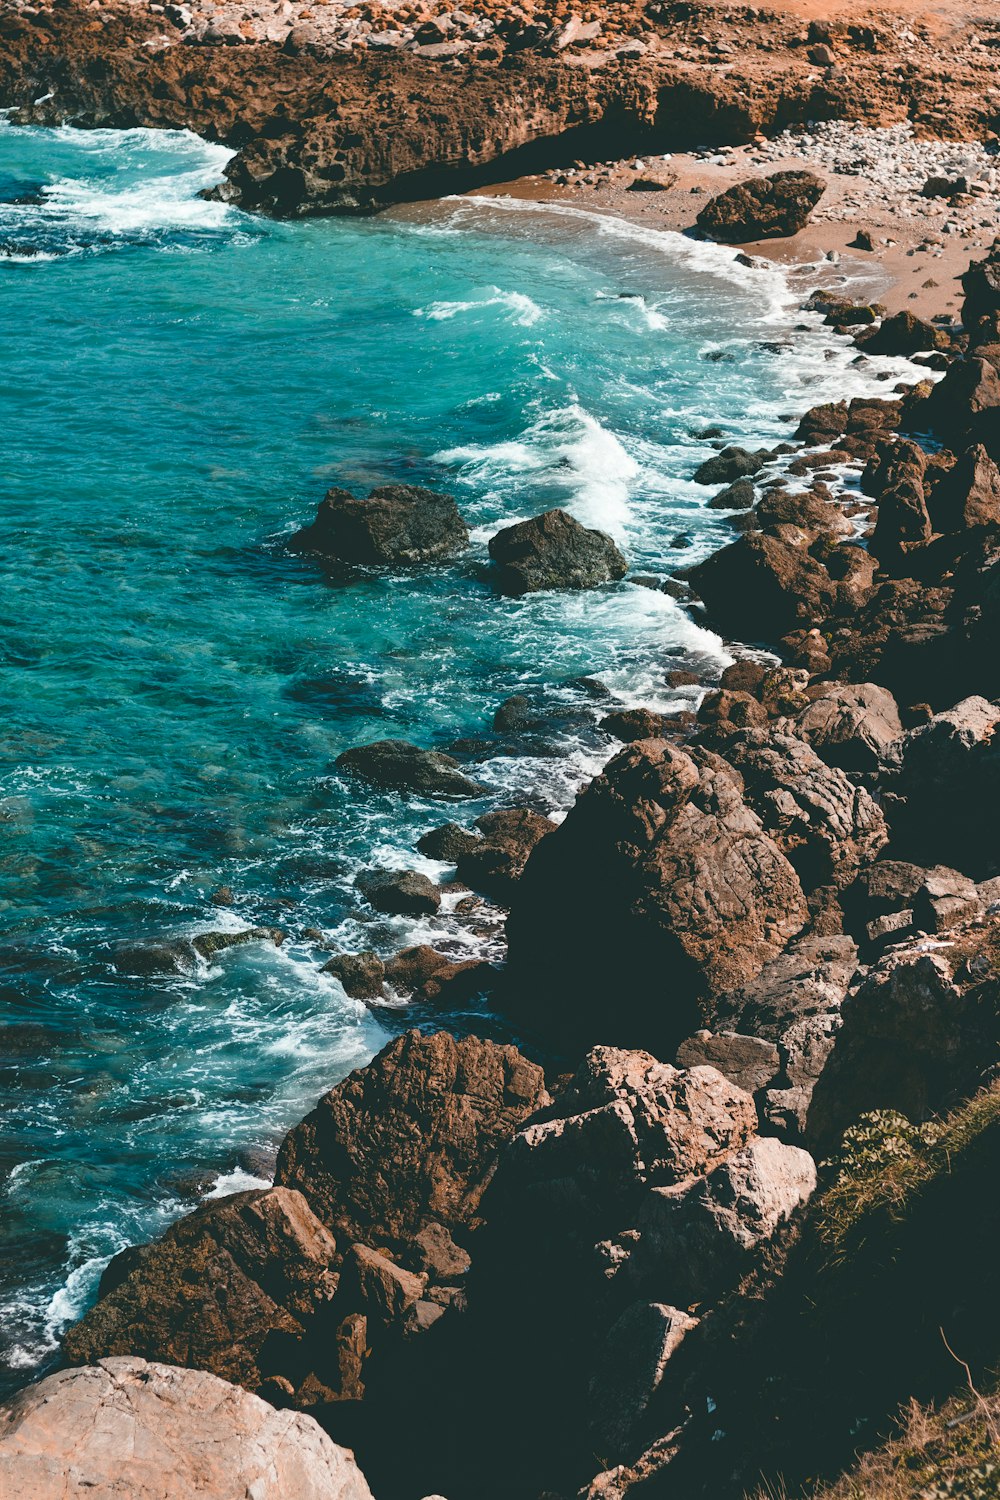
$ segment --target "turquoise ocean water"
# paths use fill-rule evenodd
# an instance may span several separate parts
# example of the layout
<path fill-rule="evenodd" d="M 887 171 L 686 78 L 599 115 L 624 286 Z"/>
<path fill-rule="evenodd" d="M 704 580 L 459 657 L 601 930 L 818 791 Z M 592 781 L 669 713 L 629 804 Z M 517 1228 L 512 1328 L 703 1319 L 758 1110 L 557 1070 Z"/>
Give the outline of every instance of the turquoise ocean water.
<path fill-rule="evenodd" d="M 665 594 L 630 583 L 587 594 L 496 600 L 479 572 L 497 526 L 557 504 L 615 535 L 636 572 L 662 575 L 732 535 L 689 474 L 711 448 L 696 434 L 717 423 L 730 441 L 773 442 L 789 433 L 787 417 L 834 393 L 872 388 L 872 374 L 850 369 L 853 351 L 817 328 L 791 341 L 798 299 L 777 271 L 742 268 L 730 252 L 570 210 L 457 199 L 368 221 L 259 222 L 197 196 L 219 178 L 228 153 L 184 133 L 22 131 L 0 124 L 0 840 L 0 1365 L 15 1385 L 52 1358 L 61 1328 L 84 1307 L 110 1254 L 155 1232 L 204 1194 L 265 1181 L 277 1139 L 325 1089 L 379 1048 L 401 1017 L 347 1000 L 305 932 L 320 928 L 347 949 L 427 940 L 460 951 L 496 947 L 496 925 L 471 932 L 447 909 L 433 922 L 371 921 L 351 883 L 368 862 L 437 868 L 412 855 L 414 837 L 453 811 L 366 794 L 338 779 L 332 761 L 347 746 L 390 736 L 435 746 L 487 733 L 497 704 L 513 692 L 566 711 L 557 728 L 516 755 L 483 749 L 473 771 L 493 792 L 468 815 L 508 800 L 560 811 L 612 750 L 578 677 L 599 677 L 615 704 L 683 705 L 665 673 L 689 666 L 710 677 L 726 659 L 720 643 Z M 453 567 L 401 576 L 326 572 L 283 545 L 333 483 L 360 491 L 391 480 L 448 488 L 475 532 L 472 555 Z M 245 946 L 190 974 L 126 978 L 111 963 L 117 945 L 251 923 L 279 924 L 289 935 L 284 947 Z M 235 891 L 235 907 L 221 912 L 208 898 L 222 884 Z"/>

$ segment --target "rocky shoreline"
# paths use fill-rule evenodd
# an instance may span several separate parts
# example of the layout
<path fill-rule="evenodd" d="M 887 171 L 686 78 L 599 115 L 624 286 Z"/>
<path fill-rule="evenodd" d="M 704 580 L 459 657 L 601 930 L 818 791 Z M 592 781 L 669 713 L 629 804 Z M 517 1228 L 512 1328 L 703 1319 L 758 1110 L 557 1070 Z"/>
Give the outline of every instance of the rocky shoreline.
<path fill-rule="evenodd" d="M 377 1003 L 389 988 L 446 1010 L 481 994 L 521 1044 L 410 1030 L 330 1091 L 282 1143 L 273 1187 L 211 1202 L 107 1267 L 96 1306 L 66 1335 L 65 1363 L 94 1369 L 60 1374 L 14 1403 L 0 1424 L 0 1471 L 26 1495 L 57 1493 L 59 1411 L 148 1413 L 133 1391 L 199 1412 L 235 1402 L 222 1427 L 308 1455 L 273 1493 L 412 1500 L 571 1500 L 804 1493 L 880 1442 L 902 1402 L 940 1400 L 995 1368 L 999 1339 L 989 1253 L 996 1213 L 988 1184 L 1000 1142 L 1000 858 L 997 854 L 995 603 L 1000 531 L 1000 240 L 963 273 L 960 323 L 818 294 L 812 306 L 867 354 L 903 355 L 927 367 L 928 380 L 875 397 L 814 407 L 781 452 L 718 447 L 696 476 L 734 523 L 734 542 L 665 585 L 725 636 L 753 641 L 689 714 L 633 710 L 604 720 L 622 747 L 558 825 L 523 807 L 429 830 L 420 851 L 455 864 L 458 882 L 508 910 L 506 963 L 458 962 L 429 948 L 333 956 L 327 966 L 349 994 Z M 433 139 L 381 137 L 355 113 L 372 90 L 415 90 L 414 79 L 466 58 L 431 41 L 344 48 L 338 34 L 213 35 L 181 7 L 108 9 L 68 45 L 76 10 L 18 5 L 3 20 L 0 87 L 25 119 L 190 125 L 241 146 L 229 179 L 237 202 L 285 213 L 366 208 L 471 180 L 532 140 L 613 121 L 618 137 L 656 124 L 649 102 L 666 85 L 645 52 L 584 68 L 549 29 L 521 49 L 465 59 L 466 92 Z M 465 545 L 466 526 L 447 497 L 393 485 L 364 500 L 332 490 L 294 547 L 368 565 L 433 563 Z M 595 587 L 627 567 L 611 540 L 553 510 L 499 534 L 490 550 L 497 591 Z M 342 756 L 342 774 L 460 804 L 479 790 L 460 759 L 387 740 Z M 786 80 L 735 108 L 729 72 L 699 96 L 685 128 L 739 137 L 794 113 Z M 737 190 L 712 221 L 797 234 L 822 194 L 799 182 Z M 416 872 L 371 871 L 362 893 L 376 911 L 421 914 L 441 900 L 437 885 Z M 335 113 L 282 134 L 332 47 L 356 70 Z M 477 147 L 454 112 L 532 85 L 522 112 Z M 256 1494 L 257 1469 L 219 1457 L 218 1493 Z M 805 56 L 827 91 L 847 87 L 834 62 Z M 140 87 L 134 39 L 158 36 L 166 18 L 179 35 L 145 50 Z M 185 963 L 189 953 L 132 951 L 122 964 Z M 531 705 L 510 700 L 496 728 L 523 726 Z M 185 1437 L 155 1418 L 156 1440 L 174 1454 Z M 985 116 L 955 110 L 957 124 L 983 135 Z M 843 503 L 844 472 L 860 476 L 861 499 Z M 356 1450 L 362 1474 L 320 1432 Z M 414 120 L 436 107 L 424 91 Z"/>

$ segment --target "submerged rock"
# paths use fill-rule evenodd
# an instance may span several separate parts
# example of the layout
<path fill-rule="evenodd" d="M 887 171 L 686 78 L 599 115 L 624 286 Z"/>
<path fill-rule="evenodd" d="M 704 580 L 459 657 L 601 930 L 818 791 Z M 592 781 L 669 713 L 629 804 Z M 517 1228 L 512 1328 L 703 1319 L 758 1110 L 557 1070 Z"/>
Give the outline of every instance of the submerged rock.
<path fill-rule="evenodd" d="M 127 945 L 117 950 L 112 961 L 119 973 L 138 976 L 150 976 L 154 974 L 189 971 L 195 967 L 198 959 L 208 961 L 228 949 L 258 942 L 269 942 L 279 947 L 284 940 L 284 933 L 279 929 L 258 927 L 227 931 L 214 931 L 198 934 L 191 938 Z"/>
<path fill-rule="evenodd" d="M 489 545 L 490 556 L 495 565 L 495 583 L 499 592 L 517 596 L 541 590 L 591 588 L 623 578 L 628 570 L 628 564 L 611 538 L 602 532 L 584 527 L 565 511 L 555 508 L 539 516 L 503 529 L 492 538 Z"/>
<path fill-rule="evenodd" d="M 130 1358 L 103 1359 L 97 1367 L 64 1370 L 25 1390 L 0 1412 L 0 1492 L 18 1500 L 56 1500 L 56 1496 L 85 1495 L 95 1500 L 189 1500 L 194 1494 L 224 1500 L 373 1500 L 368 1486 L 350 1451 L 335 1445 L 309 1415 L 277 1410 L 257 1397 L 208 1373 Z"/>
<path fill-rule="evenodd" d="M 698 227 L 708 236 L 727 243 L 738 243 L 760 239 L 793 235 L 804 227 L 825 190 L 826 184 L 814 173 L 803 170 L 779 172 L 767 178 L 753 178 L 737 184 L 713 198 L 697 216 Z"/>
<path fill-rule="evenodd" d="M 390 485 L 374 489 L 365 500 L 340 489 L 331 489 L 320 504 L 314 523 L 296 533 L 289 545 L 298 551 L 309 552 L 348 563 L 376 565 L 383 564 L 410 565 L 446 560 L 466 548 L 470 536 L 453 497 L 413 486 Z"/>
<path fill-rule="evenodd" d="M 421 749 L 405 741 L 384 740 L 351 749 L 342 753 L 336 760 L 337 768 L 350 776 L 387 790 L 409 791 L 427 796 L 462 799 L 483 795 L 486 789 L 465 776 L 456 760 L 441 752 Z"/>

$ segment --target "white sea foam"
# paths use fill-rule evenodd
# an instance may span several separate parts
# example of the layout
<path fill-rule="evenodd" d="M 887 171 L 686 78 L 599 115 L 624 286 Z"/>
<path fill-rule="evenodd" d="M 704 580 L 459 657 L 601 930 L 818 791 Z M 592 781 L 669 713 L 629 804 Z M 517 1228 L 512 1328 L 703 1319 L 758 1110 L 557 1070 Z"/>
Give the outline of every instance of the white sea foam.
<path fill-rule="evenodd" d="M 438 463 L 459 469 L 459 478 L 479 486 L 508 485 L 511 478 L 532 479 L 565 491 L 565 507 L 581 522 L 621 536 L 629 521 L 629 487 L 640 471 L 618 437 L 575 401 L 544 413 L 515 440 L 491 445 L 466 445 L 445 450 L 433 456 Z"/>
<path fill-rule="evenodd" d="M 422 308 L 415 309 L 414 315 L 434 321 L 446 321 L 467 312 L 496 307 L 504 308 L 510 315 L 508 321 L 519 327 L 532 327 L 544 317 L 544 310 L 527 295 L 517 291 L 509 291 L 493 286 L 485 297 L 469 300 L 435 301 Z"/>
<path fill-rule="evenodd" d="M 237 1168 L 229 1172 L 221 1174 L 216 1178 L 211 1189 L 203 1195 L 206 1200 L 220 1199 L 237 1193 L 268 1188 L 272 1185 L 272 1179 L 253 1174 L 241 1168 Z"/>
<path fill-rule="evenodd" d="M 761 306 L 762 317 L 781 315 L 796 300 L 783 269 L 761 260 L 746 265 L 739 251 L 713 242 L 694 240 L 678 232 L 635 224 L 612 215 L 557 202 L 539 203 L 534 201 L 497 196 L 493 197 L 450 198 L 446 201 L 463 204 L 463 209 L 558 216 L 592 224 L 601 236 L 642 245 L 664 255 L 678 265 L 726 280 L 754 293 Z"/>

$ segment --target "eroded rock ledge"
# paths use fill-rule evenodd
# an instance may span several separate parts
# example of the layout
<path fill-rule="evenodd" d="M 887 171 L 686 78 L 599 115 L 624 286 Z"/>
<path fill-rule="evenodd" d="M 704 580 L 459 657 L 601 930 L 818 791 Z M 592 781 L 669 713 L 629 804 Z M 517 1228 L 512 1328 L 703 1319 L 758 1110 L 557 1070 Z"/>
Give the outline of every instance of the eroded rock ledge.
<path fill-rule="evenodd" d="M 5 7 L 0 18 L 0 101 L 24 121 L 88 125 L 185 127 L 237 149 L 220 194 L 244 207 L 281 215 L 366 211 L 561 164 L 587 152 L 601 155 L 739 141 L 810 119 L 910 120 L 958 138 L 985 134 L 994 123 L 989 96 L 990 68 L 971 23 L 944 37 L 926 37 L 919 47 L 896 35 L 895 22 L 839 36 L 843 61 L 817 64 L 798 16 L 777 10 L 765 21 L 707 5 L 616 8 L 611 51 L 585 29 L 560 45 L 560 16 L 541 11 L 535 24 L 488 17 L 489 45 L 399 48 L 324 37 L 323 26 L 278 27 L 273 39 L 254 39 L 255 26 L 194 29 L 182 5 L 157 9 L 105 0 L 95 9 L 79 0 Z M 727 38 L 724 52 L 706 44 L 701 26 Z M 944 78 L 948 57 L 962 66 Z"/>

